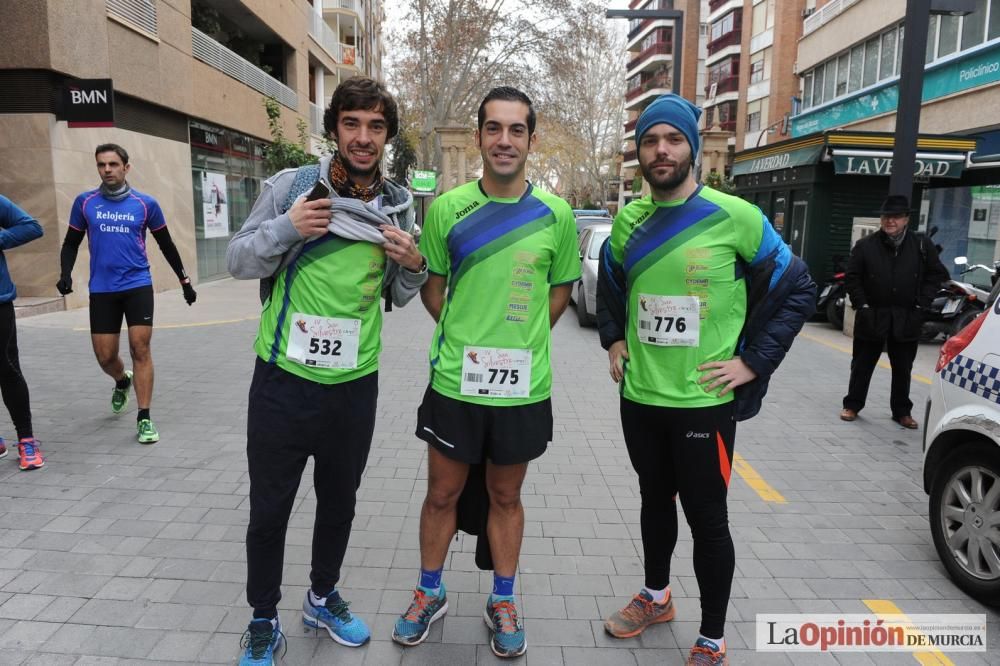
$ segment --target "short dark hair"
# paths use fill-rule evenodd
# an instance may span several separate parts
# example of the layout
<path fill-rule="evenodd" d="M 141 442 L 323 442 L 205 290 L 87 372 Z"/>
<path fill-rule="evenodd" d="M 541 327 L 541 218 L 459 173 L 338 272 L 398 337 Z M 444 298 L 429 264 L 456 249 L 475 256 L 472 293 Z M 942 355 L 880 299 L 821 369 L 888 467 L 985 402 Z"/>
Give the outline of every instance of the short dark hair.
<path fill-rule="evenodd" d="M 127 165 L 129 162 L 129 157 L 127 151 L 120 145 L 112 143 L 99 144 L 95 150 L 95 159 L 100 153 L 109 152 L 114 152 L 122 159 L 123 165 Z"/>
<path fill-rule="evenodd" d="M 399 125 L 398 106 L 392 95 L 383 84 L 369 77 L 355 76 L 344 81 L 338 86 L 331 97 L 330 103 L 324 114 L 324 130 L 328 135 L 336 133 L 338 119 L 340 111 L 365 110 L 382 113 L 387 123 L 387 140 L 393 138 L 398 132 Z"/>
<path fill-rule="evenodd" d="M 527 120 L 529 135 L 534 133 L 536 125 L 536 114 L 531 100 L 525 93 L 513 87 L 507 86 L 501 86 L 491 89 L 481 103 L 478 110 L 478 130 L 481 131 L 485 122 L 485 107 L 488 102 L 496 100 L 521 102 L 528 106 L 528 118 Z"/>

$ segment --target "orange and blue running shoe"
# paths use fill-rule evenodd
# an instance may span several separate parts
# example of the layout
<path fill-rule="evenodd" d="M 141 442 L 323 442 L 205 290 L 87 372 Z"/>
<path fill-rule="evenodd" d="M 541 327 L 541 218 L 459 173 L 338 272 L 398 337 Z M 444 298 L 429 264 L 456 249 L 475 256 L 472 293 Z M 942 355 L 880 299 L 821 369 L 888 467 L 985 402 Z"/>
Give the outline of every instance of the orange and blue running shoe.
<path fill-rule="evenodd" d="M 23 438 L 18 441 L 19 463 L 20 469 L 26 471 L 41 468 L 44 464 L 44 458 L 37 441 L 33 438 Z"/>
<path fill-rule="evenodd" d="M 439 593 L 435 595 L 428 594 L 420 587 L 415 588 L 413 600 L 405 613 L 396 620 L 392 634 L 392 640 L 399 644 L 406 646 L 414 646 L 424 641 L 427 637 L 432 623 L 445 615 L 448 610 L 448 604 L 445 587 L 442 583 Z"/>
<path fill-rule="evenodd" d="M 0 437 L 0 458 L 3 458 L 7 456 L 8 452 L 6 445 L 2 437 Z"/>
<path fill-rule="evenodd" d="M 490 647 L 496 656 L 502 658 L 512 658 L 521 656 L 526 652 L 527 646 L 524 627 L 513 598 L 507 597 L 495 598 L 491 595 L 487 600 L 486 608 L 484 612 L 484 619 L 491 633 Z"/>

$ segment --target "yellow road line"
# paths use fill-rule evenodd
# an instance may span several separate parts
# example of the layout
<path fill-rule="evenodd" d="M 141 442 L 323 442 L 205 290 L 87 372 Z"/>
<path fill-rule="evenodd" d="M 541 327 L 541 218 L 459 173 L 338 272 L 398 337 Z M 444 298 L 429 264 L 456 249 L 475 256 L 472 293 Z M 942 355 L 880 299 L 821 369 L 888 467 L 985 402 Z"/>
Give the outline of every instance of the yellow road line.
<path fill-rule="evenodd" d="M 763 479 L 758 473 L 740 454 L 736 453 L 733 459 L 733 468 L 746 483 L 766 502 L 770 502 L 782 504 L 787 503 L 786 499 L 776 490 Z"/>
<path fill-rule="evenodd" d="M 173 329 L 201 327 L 237 323 L 259 319 L 259 315 L 241 318 L 224 320 L 216 320 L 183 324 L 158 324 L 153 327 L 156 329 Z M 76 327 L 71 330 L 81 332 L 89 332 L 89 327 Z"/>
<path fill-rule="evenodd" d="M 877 599 L 873 600 L 863 600 L 866 606 L 877 616 L 882 617 L 890 615 L 903 616 L 908 623 L 909 620 L 904 612 L 890 600 L 884 600 Z M 916 652 L 912 653 L 915 660 L 924 666 L 954 666 L 953 662 L 939 650 L 933 650 L 925 652 Z"/>
<path fill-rule="evenodd" d="M 799 336 L 827 347 L 831 348 L 849 355 L 853 355 L 852 349 L 842 345 L 838 345 L 807 333 L 801 332 Z M 919 374 L 914 373 L 910 375 L 914 380 L 927 385 L 931 385 L 931 379 Z M 891 365 L 888 362 L 879 360 L 878 366 L 887 369 L 891 369 Z"/>

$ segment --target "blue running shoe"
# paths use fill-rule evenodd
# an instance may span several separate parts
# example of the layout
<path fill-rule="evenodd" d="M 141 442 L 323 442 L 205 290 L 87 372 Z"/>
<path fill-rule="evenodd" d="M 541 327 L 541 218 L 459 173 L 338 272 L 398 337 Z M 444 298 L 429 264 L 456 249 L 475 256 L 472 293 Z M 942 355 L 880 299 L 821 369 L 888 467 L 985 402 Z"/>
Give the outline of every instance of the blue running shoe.
<path fill-rule="evenodd" d="M 244 650 L 238 666 L 276 666 L 275 654 L 284 644 L 284 637 L 281 631 L 280 621 L 276 621 L 274 626 L 269 619 L 255 619 L 250 622 L 247 630 L 243 635 L 241 646 Z"/>
<path fill-rule="evenodd" d="M 491 596 L 487 600 L 486 609 L 484 613 L 484 619 L 491 632 L 490 646 L 495 655 L 502 658 L 513 658 L 523 655 L 527 648 L 525 632 L 513 599 L 508 597 L 495 599 Z"/>
<path fill-rule="evenodd" d="M 416 588 L 413 600 L 405 613 L 396 620 L 392 635 L 393 641 L 405 646 L 412 646 L 417 645 L 425 640 L 429 632 L 431 624 L 445 615 L 448 609 L 448 604 L 444 585 L 442 585 L 439 594 L 434 596 L 429 595 L 420 588 Z"/>
<path fill-rule="evenodd" d="M 303 621 L 306 626 L 316 629 L 322 628 L 327 630 L 331 637 L 340 644 L 351 647 L 358 647 L 369 641 L 371 636 L 369 628 L 361 619 L 352 615 L 348 608 L 350 604 L 343 600 L 336 590 L 327 595 L 325 606 L 316 606 L 311 603 L 308 589 L 303 605 Z"/>

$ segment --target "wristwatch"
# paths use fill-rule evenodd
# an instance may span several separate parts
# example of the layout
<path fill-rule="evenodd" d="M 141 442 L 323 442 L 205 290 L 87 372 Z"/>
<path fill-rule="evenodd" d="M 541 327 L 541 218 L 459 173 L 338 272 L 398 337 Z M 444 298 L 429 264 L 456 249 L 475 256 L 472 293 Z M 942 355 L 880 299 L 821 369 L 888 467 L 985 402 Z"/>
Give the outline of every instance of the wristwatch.
<path fill-rule="evenodd" d="M 414 271 L 404 267 L 408 271 L 412 273 L 417 274 L 424 273 L 428 267 L 426 258 L 422 256 L 421 259 L 421 263 L 418 269 Z"/>

